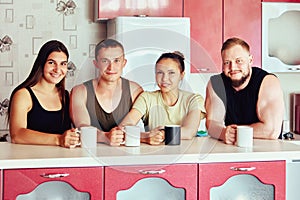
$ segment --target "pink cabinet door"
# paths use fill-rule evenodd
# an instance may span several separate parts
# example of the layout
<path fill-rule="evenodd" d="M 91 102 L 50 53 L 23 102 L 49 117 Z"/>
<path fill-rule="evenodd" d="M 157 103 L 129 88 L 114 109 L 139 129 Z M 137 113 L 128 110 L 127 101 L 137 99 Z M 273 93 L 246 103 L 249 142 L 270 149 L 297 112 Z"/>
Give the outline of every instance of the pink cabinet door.
<path fill-rule="evenodd" d="M 190 0 L 186 0 L 184 3 L 184 17 L 190 17 L 191 25 L 191 73 L 207 73 L 220 72 L 222 67 L 220 49 L 221 49 L 222 41 L 222 0 L 200 0 L 194 1 Z"/>
<path fill-rule="evenodd" d="M 145 15 L 153 17 L 182 17 L 183 1 L 181 0 L 158 1 L 156 0 L 136 0 L 132 1 L 128 0 L 95 0 L 96 6 L 97 6 L 96 13 L 96 19 L 102 20 L 106 19 L 110 19 L 119 16 L 126 16 Z"/>
<path fill-rule="evenodd" d="M 261 28 L 262 15 L 261 8 L 261 0 L 245 0 L 241 1 L 235 0 L 224 0 L 224 41 L 231 37 L 239 37 L 245 40 L 250 46 L 250 51 L 254 57 L 254 61 L 253 65 L 260 67 L 262 62 L 261 59 L 261 48 L 262 44 L 261 35 L 262 35 Z"/>
<path fill-rule="evenodd" d="M 197 186 L 198 172 L 198 168 L 197 164 L 176 164 L 172 165 L 158 165 L 136 166 L 121 166 L 105 167 L 105 185 L 104 200 L 115 200 L 118 192 L 130 189 L 140 180 L 145 180 L 145 178 L 160 178 L 167 181 L 171 186 L 178 188 L 183 188 L 185 191 L 185 199 L 192 200 L 197 200 Z"/>
<path fill-rule="evenodd" d="M 4 184 L 4 200 L 10 200 L 15 199 L 20 194 L 26 194 L 31 192 L 38 186 L 43 183 L 54 181 L 60 181 L 65 182 L 69 184 L 76 190 L 82 192 L 89 192 L 91 200 L 97 200 L 102 199 L 102 175 L 103 169 L 100 167 L 97 168 L 58 168 L 36 169 L 12 169 L 4 170 L 3 176 Z"/>
<path fill-rule="evenodd" d="M 236 175 L 245 174 L 253 175 L 261 182 L 265 184 L 272 184 L 275 189 L 275 200 L 281 200 L 285 199 L 285 190 L 286 192 L 285 183 L 285 161 L 273 161 L 269 162 L 255 162 L 233 163 L 220 163 L 204 164 L 200 164 L 199 169 L 199 199 L 209 199 L 210 195 L 210 189 L 213 187 L 222 185 L 230 178 Z"/>

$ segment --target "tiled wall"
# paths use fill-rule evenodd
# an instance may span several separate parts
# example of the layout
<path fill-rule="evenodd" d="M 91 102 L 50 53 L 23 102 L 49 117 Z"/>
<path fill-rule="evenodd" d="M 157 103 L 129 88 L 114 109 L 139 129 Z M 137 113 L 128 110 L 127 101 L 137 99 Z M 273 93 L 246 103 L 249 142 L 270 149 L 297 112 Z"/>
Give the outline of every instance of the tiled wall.
<path fill-rule="evenodd" d="M 61 0 L 60 6 L 62 13 L 56 10 L 59 0 L 0 0 L 0 40 L 6 42 L 6 46 L 0 46 L 0 102 L 9 97 L 12 90 L 22 81 L 27 77 L 31 69 L 37 54 L 42 44 L 51 39 L 56 39 L 62 41 L 68 48 L 70 55 L 70 60 L 76 67 L 76 71 L 70 71 L 67 81 L 67 88 L 69 89 L 75 84 L 94 75 L 94 69 L 90 62 L 92 60 L 94 52 L 93 51 L 94 47 L 98 42 L 106 37 L 106 25 L 103 23 L 94 22 L 94 0 L 73 0 L 76 6 L 74 9 L 72 7 L 64 9 L 64 2 L 68 0 Z M 0 129 L 4 129 L 4 117 L 0 115 Z M 10 44 L 8 37 L 13 42 Z M 75 13 L 69 15 L 70 11 Z"/>

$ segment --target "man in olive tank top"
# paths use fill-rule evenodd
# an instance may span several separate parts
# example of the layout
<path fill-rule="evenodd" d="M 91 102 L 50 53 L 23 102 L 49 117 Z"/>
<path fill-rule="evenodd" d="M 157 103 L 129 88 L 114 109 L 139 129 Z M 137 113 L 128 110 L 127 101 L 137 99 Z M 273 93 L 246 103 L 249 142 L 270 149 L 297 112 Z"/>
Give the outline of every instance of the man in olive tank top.
<path fill-rule="evenodd" d="M 223 64 L 223 73 L 212 76 L 207 86 L 205 106 L 207 112 L 206 121 L 206 126 L 210 136 L 222 140 L 227 144 L 234 144 L 236 141 L 237 125 L 247 125 L 253 127 L 253 138 L 276 139 L 280 136 L 284 112 L 284 106 L 283 93 L 281 89 L 280 82 L 276 76 L 256 67 L 252 67 L 253 61 L 253 57 L 250 53 L 250 47 L 246 42 L 238 38 L 230 38 L 222 45 L 221 53 Z"/>
<path fill-rule="evenodd" d="M 98 128 L 97 141 L 106 143 L 113 146 L 118 146 L 123 141 L 124 135 L 123 131 L 117 126 L 119 124 L 130 110 L 134 101 L 143 90 L 139 84 L 121 77 L 122 71 L 126 64 L 127 60 L 125 58 L 123 45 L 114 39 L 106 39 L 97 44 L 95 50 L 95 59 L 93 62 L 94 66 L 98 69 L 99 73 L 98 77 L 83 83 L 74 87 L 71 92 L 71 102 L 70 109 L 72 121 L 76 127 L 89 126 L 93 126 Z"/>

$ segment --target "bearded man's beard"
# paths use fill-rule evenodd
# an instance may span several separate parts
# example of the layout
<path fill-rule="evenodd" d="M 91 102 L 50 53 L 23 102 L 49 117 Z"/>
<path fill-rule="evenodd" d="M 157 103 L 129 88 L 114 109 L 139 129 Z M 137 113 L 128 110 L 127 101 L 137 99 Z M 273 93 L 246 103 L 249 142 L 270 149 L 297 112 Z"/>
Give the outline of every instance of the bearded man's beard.
<path fill-rule="evenodd" d="M 231 80 L 232 82 L 232 86 L 234 87 L 238 87 L 242 85 L 244 82 L 245 84 L 245 82 L 250 75 L 250 72 L 247 73 L 247 74 L 241 77 L 241 79 L 237 80 Z"/>

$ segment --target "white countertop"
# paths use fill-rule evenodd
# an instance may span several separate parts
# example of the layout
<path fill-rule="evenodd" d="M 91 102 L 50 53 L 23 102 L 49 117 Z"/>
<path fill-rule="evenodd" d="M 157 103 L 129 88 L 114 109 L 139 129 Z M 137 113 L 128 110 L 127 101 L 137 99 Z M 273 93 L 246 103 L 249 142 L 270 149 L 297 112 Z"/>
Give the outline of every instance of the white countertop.
<path fill-rule="evenodd" d="M 191 140 L 182 140 L 180 146 L 154 146 L 143 144 L 139 147 L 113 147 L 103 144 L 98 144 L 97 148 L 88 150 L 83 148 L 68 149 L 54 146 L 29 145 L 13 144 L 6 142 L 0 142 L 0 169 L 23 168 L 37 168 L 60 167 L 79 167 L 98 166 L 133 165 L 165 164 L 184 163 L 200 163 L 223 162 L 269 161 L 274 160 L 295 160 L 300 159 L 300 141 L 262 140 L 255 139 L 253 147 L 249 149 L 225 144 L 209 137 L 202 137 Z M 299 144 L 293 144 L 299 142 Z"/>

